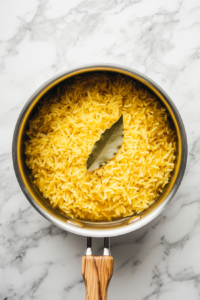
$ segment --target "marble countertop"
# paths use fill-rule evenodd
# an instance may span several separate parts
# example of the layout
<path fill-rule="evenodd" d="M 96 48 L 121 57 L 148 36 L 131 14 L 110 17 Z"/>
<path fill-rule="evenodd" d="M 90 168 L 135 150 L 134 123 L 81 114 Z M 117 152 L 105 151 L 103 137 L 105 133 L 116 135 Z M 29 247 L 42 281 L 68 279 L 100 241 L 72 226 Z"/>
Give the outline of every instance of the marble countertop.
<path fill-rule="evenodd" d="M 200 2 L 196 0 L 116 0 L 102 1 L 76 0 L 72 1 L 56 0 L 8 0 L 0 2 L 0 149 L 0 300 L 46 300 L 85 299 L 85 288 L 81 273 L 81 258 L 85 251 L 86 238 L 63 231 L 48 222 L 32 208 L 20 189 L 13 170 L 11 154 L 12 135 L 17 118 L 23 106 L 31 94 L 44 82 L 52 76 L 64 70 L 83 64 L 98 62 L 115 63 L 131 67 L 147 75 L 158 83 L 170 96 L 179 110 L 184 122 L 188 138 L 189 153 L 186 173 L 178 192 L 171 203 L 157 219 L 139 231 L 111 239 L 111 249 L 114 260 L 114 272 L 109 288 L 108 299 L 161 300 L 195 300 L 200 299 L 200 147 Z M 94 253 L 102 254 L 103 239 L 94 239 Z"/>

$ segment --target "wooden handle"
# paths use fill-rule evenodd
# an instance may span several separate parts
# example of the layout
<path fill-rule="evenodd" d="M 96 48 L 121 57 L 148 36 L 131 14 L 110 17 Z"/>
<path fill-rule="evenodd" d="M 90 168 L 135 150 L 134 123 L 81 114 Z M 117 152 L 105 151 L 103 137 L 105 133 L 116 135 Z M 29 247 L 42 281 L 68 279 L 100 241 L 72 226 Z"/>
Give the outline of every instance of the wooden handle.
<path fill-rule="evenodd" d="M 89 255 L 87 256 L 83 256 L 82 261 L 82 274 L 85 282 L 86 290 L 86 300 L 106 300 L 107 298 L 107 293 L 109 282 L 113 273 L 113 257 L 109 256 L 97 256 Z"/>

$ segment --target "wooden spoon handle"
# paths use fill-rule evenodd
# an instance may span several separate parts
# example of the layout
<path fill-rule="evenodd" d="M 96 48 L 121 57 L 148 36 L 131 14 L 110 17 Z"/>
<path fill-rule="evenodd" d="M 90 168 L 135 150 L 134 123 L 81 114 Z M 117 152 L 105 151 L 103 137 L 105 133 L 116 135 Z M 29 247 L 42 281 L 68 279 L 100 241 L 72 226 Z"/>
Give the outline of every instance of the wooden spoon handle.
<path fill-rule="evenodd" d="M 107 293 L 109 282 L 113 273 L 113 257 L 104 255 L 105 256 L 97 256 L 90 255 L 86 256 L 82 256 L 82 274 L 85 282 L 86 290 L 86 300 L 106 300 L 107 298 Z"/>

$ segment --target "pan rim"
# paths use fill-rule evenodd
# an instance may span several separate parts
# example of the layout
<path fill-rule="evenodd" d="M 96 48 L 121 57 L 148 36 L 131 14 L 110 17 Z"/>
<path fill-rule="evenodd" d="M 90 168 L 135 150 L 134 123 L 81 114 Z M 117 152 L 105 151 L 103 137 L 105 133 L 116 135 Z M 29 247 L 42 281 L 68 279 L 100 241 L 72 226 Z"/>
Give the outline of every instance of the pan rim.
<path fill-rule="evenodd" d="M 36 210 L 47 219 L 54 224 L 63 229 L 79 235 L 97 237 L 115 236 L 127 233 L 138 229 L 147 224 L 158 216 L 172 199 L 177 191 L 184 175 L 187 161 L 187 139 L 184 125 L 178 110 L 172 100 L 160 86 L 151 79 L 137 71 L 130 68 L 115 64 L 93 64 L 78 67 L 59 73 L 48 80 L 35 91 L 23 107 L 16 124 L 13 137 L 12 152 L 14 170 L 20 186 L 27 199 Z M 156 207 L 152 212 L 148 213 L 138 221 L 128 225 L 124 224 L 120 226 L 109 226 L 105 228 L 101 228 L 91 227 L 86 224 L 82 227 L 74 226 L 66 222 L 66 218 L 58 217 L 55 216 L 55 210 L 51 209 L 47 211 L 40 205 L 38 203 L 31 194 L 25 181 L 23 175 L 23 171 L 20 165 L 19 150 L 19 137 L 21 128 L 28 110 L 30 111 L 37 98 L 39 99 L 51 88 L 66 78 L 74 76 L 78 74 L 94 71 L 102 71 L 112 71 L 128 75 L 132 77 L 135 76 L 141 79 L 145 85 L 153 87 L 165 100 L 172 111 L 180 133 L 181 155 L 179 169 L 173 185 L 168 194 L 161 204 Z"/>

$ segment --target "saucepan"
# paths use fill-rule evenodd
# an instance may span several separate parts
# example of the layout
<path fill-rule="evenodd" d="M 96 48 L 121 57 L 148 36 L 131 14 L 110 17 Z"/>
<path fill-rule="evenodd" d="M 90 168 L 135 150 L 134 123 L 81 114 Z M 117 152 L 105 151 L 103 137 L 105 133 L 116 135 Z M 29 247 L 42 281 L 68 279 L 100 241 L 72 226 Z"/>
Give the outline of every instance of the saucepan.
<path fill-rule="evenodd" d="M 109 238 L 131 232 L 143 227 L 159 215 L 174 196 L 180 184 L 184 174 L 187 158 L 187 140 L 184 125 L 176 107 L 168 95 L 152 80 L 139 72 L 126 67 L 115 65 L 100 64 L 98 65 L 86 66 L 67 71 L 57 75 L 46 82 L 32 95 L 25 105 L 20 114 L 14 132 L 12 150 L 14 169 L 20 186 L 26 197 L 34 208 L 42 215 L 51 222 L 64 230 L 87 237 L 87 247 L 86 254 L 82 260 L 82 273 L 85 281 L 86 289 L 86 300 L 106 299 L 108 286 L 113 270 L 113 259 L 110 254 L 110 245 Z M 26 138 L 26 132 L 28 128 L 29 121 L 36 111 L 38 103 L 42 100 L 49 91 L 64 81 L 76 75 L 91 72 L 103 72 L 101 71 L 123 74 L 137 80 L 153 92 L 159 98 L 170 114 L 177 136 L 177 150 L 174 170 L 169 182 L 160 196 L 153 205 L 138 215 L 124 218 L 116 221 L 106 222 L 94 222 L 72 219 L 68 218 L 52 208 L 33 185 L 30 178 L 29 171 L 25 163 L 24 148 L 24 142 Z M 92 255 L 92 237 L 100 238 L 104 236 L 104 250 L 102 256 L 96 256 Z"/>

